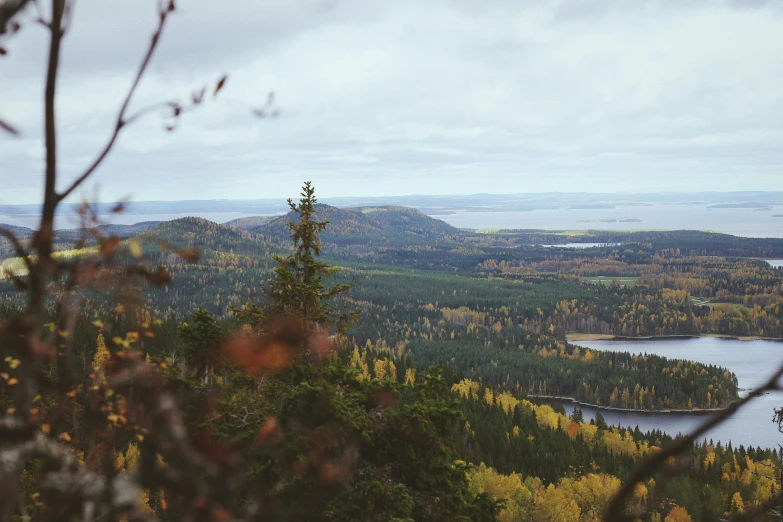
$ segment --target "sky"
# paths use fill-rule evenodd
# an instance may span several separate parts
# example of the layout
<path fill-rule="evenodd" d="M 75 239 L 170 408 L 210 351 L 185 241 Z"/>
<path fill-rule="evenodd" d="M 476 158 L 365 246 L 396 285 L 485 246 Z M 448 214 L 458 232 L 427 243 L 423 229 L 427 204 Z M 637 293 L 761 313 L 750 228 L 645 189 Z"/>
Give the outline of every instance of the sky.
<path fill-rule="evenodd" d="M 250 199 L 296 196 L 303 181 L 312 180 L 320 197 L 568 191 L 613 192 L 783 190 L 783 2 L 776 0 L 394 0 L 179 0 L 150 68 L 131 105 L 132 111 L 158 101 L 187 100 L 192 92 L 229 74 L 221 95 L 183 116 L 176 130 L 167 133 L 165 114 L 152 114 L 125 129 L 109 159 L 77 196 L 106 201 L 127 197 L 137 200 Z M 64 46 L 57 104 L 61 188 L 85 168 L 104 144 L 157 21 L 154 0 L 78 0 Z M 40 202 L 43 169 L 42 110 L 47 37 L 43 28 L 27 22 L 18 35 L 4 41 L 9 55 L 0 58 L 0 117 L 22 130 L 20 138 L 0 135 L 0 204 Z M 264 106 L 271 91 L 278 118 L 256 118 L 252 109 Z"/>

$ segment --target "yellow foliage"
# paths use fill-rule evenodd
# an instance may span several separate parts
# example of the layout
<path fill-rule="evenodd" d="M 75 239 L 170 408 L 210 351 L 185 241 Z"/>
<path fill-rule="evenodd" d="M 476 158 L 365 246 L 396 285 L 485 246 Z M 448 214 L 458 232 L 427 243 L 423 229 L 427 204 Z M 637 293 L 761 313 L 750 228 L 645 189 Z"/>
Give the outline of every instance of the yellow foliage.
<path fill-rule="evenodd" d="M 665 516 L 664 522 L 693 522 L 693 520 L 690 516 L 686 509 L 680 506 L 674 506 L 666 517 Z"/>
<path fill-rule="evenodd" d="M 414 368 L 408 368 L 407 370 L 406 368 L 405 379 L 405 383 L 411 386 L 412 388 L 415 384 L 416 372 Z"/>
<path fill-rule="evenodd" d="M 588 443 L 592 443 L 594 439 L 598 429 L 597 425 L 586 423 L 580 423 L 579 428 L 579 432 L 583 439 Z"/>
<path fill-rule="evenodd" d="M 389 377 L 388 372 L 388 365 L 386 360 L 375 359 L 374 364 L 374 372 L 377 379 L 382 381 L 387 379 Z"/>
<path fill-rule="evenodd" d="M 471 398 L 476 399 L 478 398 L 478 391 L 480 387 L 479 383 L 471 381 L 470 379 L 464 379 L 456 384 L 452 385 L 452 391 L 458 393 L 462 398 L 467 399 Z"/>
<path fill-rule="evenodd" d="M 370 378 L 369 367 L 366 361 L 366 353 L 359 353 L 358 347 L 354 347 L 350 361 L 350 367 L 359 370 L 359 375 L 357 375 L 357 381 L 363 382 Z"/>
<path fill-rule="evenodd" d="M 489 493 L 493 498 L 498 499 L 502 498 L 506 499 L 506 504 L 499 517 L 501 521 L 506 522 L 521 520 L 529 520 L 531 515 L 536 498 L 536 492 L 540 487 L 540 480 L 536 478 L 523 479 L 521 475 L 514 473 L 510 475 L 502 475 L 482 463 L 468 473 L 469 487 L 472 493 Z"/>
<path fill-rule="evenodd" d="M 740 514 L 744 512 L 744 502 L 741 496 L 740 492 L 735 492 L 732 497 L 731 504 L 731 508 L 732 512 Z"/>
<path fill-rule="evenodd" d="M 485 388 L 484 399 L 487 405 L 492 406 L 494 403 L 494 395 L 491 389 L 489 388 Z"/>
<path fill-rule="evenodd" d="M 598 474 L 591 473 L 576 480 L 565 478 L 561 481 L 558 487 L 566 492 L 567 496 L 574 499 L 579 507 L 584 520 L 599 520 L 609 502 L 619 489 L 622 481 L 615 477 L 604 473 Z"/>
<path fill-rule="evenodd" d="M 648 490 L 646 486 L 642 483 L 638 483 L 634 488 L 634 497 L 640 504 L 644 504 L 646 502 L 648 494 Z"/>
<path fill-rule="evenodd" d="M 97 345 L 95 354 L 93 360 L 92 366 L 96 376 L 95 381 L 100 384 L 106 385 L 107 381 L 105 375 L 105 367 L 106 363 L 111 356 L 110 353 L 106 347 L 104 338 L 102 334 L 99 334 L 97 338 Z"/>
<path fill-rule="evenodd" d="M 551 484 L 545 489 L 541 489 L 538 493 L 537 500 L 534 509 L 534 520 L 545 522 L 579 522 L 581 513 L 581 510 L 576 501 L 569 497 L 565 490 Z"/>

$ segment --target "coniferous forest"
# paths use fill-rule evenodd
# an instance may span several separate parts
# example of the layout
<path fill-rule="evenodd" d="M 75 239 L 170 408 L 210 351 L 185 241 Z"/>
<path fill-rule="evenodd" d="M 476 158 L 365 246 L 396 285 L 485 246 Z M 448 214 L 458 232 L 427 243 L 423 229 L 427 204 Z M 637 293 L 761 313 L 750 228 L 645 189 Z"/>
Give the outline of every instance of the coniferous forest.
<path fill-rule="evenodd" d="M 261 507 L 270 519 L 345 520 L 600 520 L 611 498 L 641 463 L 675 441 L 670 434 L 609 425 L 600 417 L 586 421 L 577 407 L 570 416 L 545 397 L 568 397 L 594 405 L 635 410 L 720 409 L 738 400 L 737 382 L 731 370 L 681 359 L 584 349 L 566 340 L 571 333 L 635 336 L 720 334 L 771 337 L 779 335 L 779 271 L 754 258 L 777 247 L 773 241 L 709 241 L 709 234 L 682 233 L 673 249 L 671 234 L 627 235 L 620 245 L 581 250 L 538 246 L 530 233 L 479 234 L 456 230 L 407 208 L 342 210 L 317 204 L 313 188 L 308 184 L 289 214 L 248 230 L 192 217 L 86 240 L 73 252 L 74 232 L 59 233 L 55 243 L 63 259 L 92 257 L 110 244 L 117 263 L 144 259 L 164 281 L 149 280 L 133 287 L 93 287 L 73 323 L 68 354 L 45 374 L 50 386 L 69 386 L 66 403 L 40 398 L 35 415 L 57 414 L 38 429 L 68 445 L 75 459 L 90 468 L 110 454 L 113 473 L 168 469 L 164 449 L 146 445 L 149 428 L 137 423 L 126 402 L 132 390 L 115 383 L 129 360 L 137 360 L 182 404 L 182 426 L 194 445 L 241 459 L 225 463 L 234 478 L 220 488 L 203 477 L 212 501 Z M 780 491 L 778 450 L 697 440 L 636 486 L 624 510 L 637 520 L 716 520 L 751 511 L 774 500 Z M 140 509 L 167 521 L 185 518 L 201 493 L 170 490 L 162 479 L 139 492 Z M 37 499 L 39 464 L 29 461 L 20 481 L 27 513 L 49 514 L 53 508 Z M 25 292 L 9 277 L 2 284 L 2 315 L 9 324 L 20 314 Z M 6 413 L 15 410 L 14 388 L 24 363 L 9 353 L 2 388 Z M 62 335 L 50 304 L 52 335 Z M 14 260 L 11 244 L 4 242 L 5 259 Z M 61 290 L 51 288 L 52 304 Z"/>
<path fill-rule="evenodd" d="M 178 1 L 158 1 L 151 36 L 126 90 L 118 91 L 113 78 L 124 72 L 105 40 L 66 60 L 76 0 L 0 0 L 0 60 L 20 52 L 13 40 L 33 28 L 43 32 L 42 106 L 18 102 L 31 87 L 21 81 L 10 92 L 14 118 L 43 119 L 35 134 L 19 138 L 32 127 L 0 119 L 0 134 L 18 144 L 5 175 L 24 179 L 34 151 L 44 152 L 33 228 L 0 225 L 0 522 L 143 522 L 382 521 L 405 522 L 654 522 L 771 521 L 783 518 L 783 446 L 760 447 L 738 440 L 713 440 L 706 435 L 752 401 L 782 387 L 783 367 L 749 390 L 739 369 L 693 360 L 681 349 L 671 357 L 579 345 L 589 340 L 683 339 L 706 336 L 769 341 L 783 340 L 783 269 L 767 261 L 783 257 L 783 239 L 742 237 L 694 230 L 578 231 L 461 229 L 400 204 L 340 207 L 321 204 L 309 180 L 282 214 L 245 217 L 221 224 L 199 217 L 116 225 L 127 204 L 72 203 L 90 185 L 128 127 L 156 113 L 169 133 L 186 117 L 225 98 L 226 73 L 198 86 L 189 95 L 148 102 L 156 82 L 145 82 L 155 55 Z M 634 72 L 615 143 L 593 124 L 623 92 L 597 81 L 596 104 L 586 95 L 578 111 L 555 115 L 569 127 L 557 140 L 524 148 L 553 126 L 544 112 L 527 112 L 516 135 L 497 123 L 515 111 L 503 101 L 518 83 L 561 96 L 560 86 L 589 90 L 591 80 L 497 82 L 488 100 L 456 101 L 440 133 L 484 142 L 483 180 L 508 154 L 516 173 L 541 154 L 540 172 L 586 171 L 609 157 L 616 173 L 627 156 L 667 178 L 705 165 L 736 177 L 758 165 L 731 163 L 732 157 L 766 152 L 764 130 L 728 117 L 708 133 L 678 100 L 676 117 L 658 115 L 634 127 L 635 99 L 649 96 Z M 463 146 L 439 137 L 428 110 L 424 121 L 385 124 L 402 107 L 391 103 L 377 118 L 387 135 L 371 135 L 332 114 L 371 111 L 376 104 L 349 99 L 365 80 L 336 78 L 328 59 L 308 66 L 318 92 L 351 90 L 334 108 L 323 102 L 321 124 L 300 117 L 285 132 L 312 138 L 311 129 L 328 130 L 330 146 L 340 146 L 339 126 L 352 129 L 344 151 L 304 150 L 324 164 L 346 158 L 364 168 L 382 157 L 413 156 L 396 166 L 410 178 L 431 170 L 417 158 L 436 153 L 450 174 L 462 171 Z M 202 67 L 223 35 L 239 48 L 246 39 L 267 50 L 277 45 L 263 38 L 284 35 L 282 7 L 263 8 L 269 31 L 241 18 L 253 35 L 225 34 L 233 6 L 212 3 L 208 34 L 176 42 L 180 53 L 205 42 L 211 47 L 181 61 Z M 209 170 L 210 180 L 246 164 L 210 165 L 198 147 L 221 142 L 223 159 L 260 158 L 256 151 L 233 146 L 249 133 L 242 123 L 229 131 L 182 138 L 176 160 L 187 156 L 194 174 L 179 185 L 197 185 L 198 171 Z M 112 168 L 162 184 L 144 190 L 161 195 L 169 166 L 155 163 L 158 143 L 138 141 Z M 606 422 L 611 413 L 701 418 L 693 432 L 677 434 Z M 483 64 L 480 47 L 491 48 L 504 67 L 451 78 L 466 83 L 507 70 L 516 42 L 511 38 L 452 45 Z M 100 120 L 102 91 L 122 94 L 101 147 L 81 166 L 93 119 Z M 244 115 L 267 121 L 280 116 L 273 92 L 261 104 L 229 98 L 230 115 L 204 117 L 213 124 Z M 562 207 L 559 194 L 542 201 L 512 198 L 489 207 L 486 194 L 465 198 L 468 211 Z M 557 7 L 558 35 L 535 32 L 530 49 L 565 40 L 591 13 L 562 13 Z M 611 61 L 583 43 L 549 63 L 580 62 L 608 77 Z M 709 111 L 716 111 L 719 64 L 743 55 L 720 48 L 705 88 L 693 87 Z M 396 66 L 389 77 L 399 82 L 405 55 L 368 50 L 344 63 Z M 304 35 L 356 30 L 345 12 L 325 22 L 295 24 Z M 111 81 L 61 90 L 57 80 L 80 80 L 92 70 L 110 71 Z M 694 150 L 724 144 L 712 157 L 689 156 L 665 143 L 681 138 Z M 772 210 L 772 206 L 711 200 L 708 209 Z M 667 57 L 657 40 L 646 62 L 627 51 L 646 71 Z M 783 409 L 772 408 L 763 424 L 783 434 Z M 491 111 L 494 104 L 505 114 L 455 125 L 463 115 Z M 483 7 L 472 11 L 463 25 L 484 39 L 496 30 L 471 30 Z M 328 17 L 340 2 L 313 2 L 313 11 Z M 277 176 L 307 170 L 269 161 Z M 402 34 L 408 39 L 423 20 L 411 15 Z M 128 167 L 129 156 L 146 156 L 148 170 Z M 566 108 L 569 102 L 553 98 L 535 109 Z M 413 60 L 440 74 L 446 70 L 426 57 Z M 426 48 L 443 41 L 431 24 Z M 412 196 L 435 215 L 434 198 Z M 740 154 L 725 144 L 736 138 L 748 147 Z M 425 140 L 389 139 L 413 133 L 431 135 Z M 589 127 L 595 144 L 575 138 Z M 127 18 L 121 32 L 135 30 L 137 19 Z M 367 84 L 399 87 L 380 76 Z M 317 68 L 328 71 L 328 85 L 320 85 Z M 606 206 L 589 197 L 582 210 Z M 269 140 L 265 153 L 288 142 Z M 297 60 L 294 53 L 264 66 Z M 757 81 L 752 99 L 768 91 Z M 666 155 L 688 160 L 663 165 Z M 690 90 L 664 74 L 679 92 Z M 439 105 L 447 93 L 433 86 Z M 65 212 L 79 223 L 63 226 Z M 245 52 L 232 48 L 231 64 Z M 112 31 L 96 24 L 101 39 Z M 758 28 L 765 51 L 773 48 Z M 657 13 L 644 9 L 645 25 Z M 720 129 L 742 128 L 741 136 Z"/>

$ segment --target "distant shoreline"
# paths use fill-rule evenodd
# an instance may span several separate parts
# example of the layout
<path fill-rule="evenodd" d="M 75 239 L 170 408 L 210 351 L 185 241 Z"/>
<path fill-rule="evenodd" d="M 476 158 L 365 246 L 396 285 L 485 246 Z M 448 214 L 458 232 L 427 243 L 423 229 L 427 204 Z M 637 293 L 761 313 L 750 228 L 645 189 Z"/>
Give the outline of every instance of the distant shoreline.
<path fill-rule="evenodd" d="M 592 407 L 601 410 L 633 413 L 672 414 L 686 414 L 690 415 L 697 414 L 707 414 L 721 411 L 726 408 L 713 408 L 703 409 L 699 408 L 687 409 L 665 409 L 661 410 L 649 409 L 639 409 L 605 406 L 579 401 L 571 397 L 563 396 L 554 396 L 534 394 L 528 394 L 527 397 L 531 398 L 557 400 L 558 401 L 566 401 L 581 406 Z"/>
<path fill-rule="evenodd" d="M 637 337 L 625 336 L 621 336 L 610 334 L 580 333 L 567 333 L 566 338 L 567 342 L 592 341 L 606 340 L 609 341 L 645 341 L 664 340 L 693 339 L 709 337 L 730 340 L 738 340 L 742 341 L 759 340 L 766 341 L 783 342 L 782 338 L 776 338 L 756 336 L 733 336 L 725 334 L 720 334 L 710 333 L 695 335 L 672 335 L 650 336 Z"/>

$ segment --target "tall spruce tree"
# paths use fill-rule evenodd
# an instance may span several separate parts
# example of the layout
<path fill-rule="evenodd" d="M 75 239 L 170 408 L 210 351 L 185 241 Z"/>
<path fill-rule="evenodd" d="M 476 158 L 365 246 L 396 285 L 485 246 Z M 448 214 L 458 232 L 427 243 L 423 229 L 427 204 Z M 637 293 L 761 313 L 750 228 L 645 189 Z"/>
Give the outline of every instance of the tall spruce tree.
<path fill-rule="evenodd" d="M 319 260 L 321 245 L 319 233 L 325 231 L 329 221 L 319 221 L 316 216 L 316 199 L 312 182 L 305 182 L 298 204 L 289 198 L 288 204 L 296 219 L 292 219 L 288 224 L 294 245 L 294 253 L 284 257 L 277 255 L 273 257 L 278 264 L 274 271 L 274 276 L 268 280 L 268 288 L 263 289 L 269 298 L 269 303 L 263 308 L 251 305 L 237 312 L 238 317 L 262 322 L 271 317 L 292 317 L 303 321 L 306 325 L 324 328 L 334 327 L 342 334 L 358 317 L 358 310 L 347 311 L 336 306 L 334 299 L 350 289 L 350 284 L 342 283 L 327 286 L 327 280 L 338 272 L 338 268 L 329 265 Z"/>

